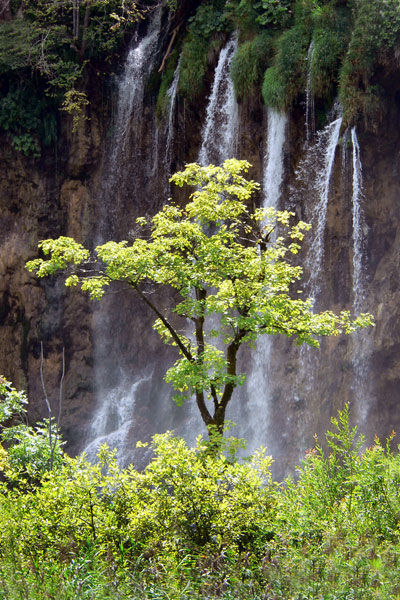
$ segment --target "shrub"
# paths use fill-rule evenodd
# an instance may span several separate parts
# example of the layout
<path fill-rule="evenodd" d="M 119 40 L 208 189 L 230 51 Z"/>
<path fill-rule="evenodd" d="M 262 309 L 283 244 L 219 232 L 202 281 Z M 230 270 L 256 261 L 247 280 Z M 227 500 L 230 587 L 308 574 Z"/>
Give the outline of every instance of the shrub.
<path fill-rule="evenodd" d="M 240 45 L 232 61 L 230 74 L 233 81 L 236 97 L 244 99 L 256 94 L 263 74 L 272 54 L 272 37 L 270 32 L 268 31 L 259 34 L 251 40 L 247 41 Z"/>
<path fill-rule="evenodd" d="M 396 0 L 389 0 L 385 3 L 381 0 L 372 0 L 368 2 L 357 0 L 355 4 L 355 22 L 348 50 L 340 71 L 340 85 L 339 96 L 344 108 L 344 120 L 347 125 L 355 122 L 362 115 L 367 125 L 377 121 L 382 108 L 381 89 L 373 78 L 379 64 L 385 63 L 388 54 L 399 40 L 400 30 L 400 14 Z"/>
<path fill-rule="evenodd" d="M 314 44 L 311 87 L 313 92 L 317 97 L 332 99 L 336 91 L 339 67 L 348 46 L 351 27 L 351 15 L 349 11 L 330 5 L 326 5 L 315 14 L 313 22 L 313 32 L 312 37 Z"/>
<path fill-rule="evenodd" d="M 40 82 L 30 81 L 28 77 L 24 80 L 11 80 L 10 84 L 0 101 L 0 130 L 7 133 L 14 147 L 26 155 L 32 155 L 37 158 L 41 153 L 42 147 L 48 147 L 56 141 L 57 135 L 57 105 L 54 100 L 46 96 Z"/>
<path fill-rule="evenodd" d="M 199 96 L 203 89 L 205 75 L 207 70 L 207 60 L 210 49 L 217 49 L 222 45 L 222 40 L 214 37 L 213 41 L 210 43 L 211 38 L 218 32 L 224 32 L 230 28 L 223 12 L 224 2 L 219 1 L 214 3 L 206 2 L 201 3 L 195 15 L 189 21 L 188 34 L 183 43 L 179 84 L 179 90 L 181 94 L 190 100 L 192 100 Z"/>
<path fill-rule="evenodd" d="M 278 42 L 278 49 L 275 57 L 273 66 L 268 69 L 265 73 L 262 91 L 264 100 L 267 106 L 271 106 L 279 110 L 286 110 L 305 89 L 306 83 L 306 62 L 307 54 L 310 38 L 309 33 L 302 23 L 284 32 Z"/>

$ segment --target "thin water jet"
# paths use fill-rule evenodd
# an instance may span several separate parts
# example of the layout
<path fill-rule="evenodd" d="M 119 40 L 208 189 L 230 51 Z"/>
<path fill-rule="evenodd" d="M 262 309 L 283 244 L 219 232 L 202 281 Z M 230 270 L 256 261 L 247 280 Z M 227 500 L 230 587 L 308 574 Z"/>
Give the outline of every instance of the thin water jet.
<path fill-rule="evenodd" d="M 202 133 L 202 140 L 198 158 L 198 162 L 203 166 L 211 163 L 219 165 L 225 160 L 234 156 L 237 142 L 238 110 L 233 84 L 229 73 L 231 63 L 238 46 L 237 36 L 235 33 L 220 53 L 218 63 L 215 70 L 212 88 L 207 107 L 205 122 Z"/>

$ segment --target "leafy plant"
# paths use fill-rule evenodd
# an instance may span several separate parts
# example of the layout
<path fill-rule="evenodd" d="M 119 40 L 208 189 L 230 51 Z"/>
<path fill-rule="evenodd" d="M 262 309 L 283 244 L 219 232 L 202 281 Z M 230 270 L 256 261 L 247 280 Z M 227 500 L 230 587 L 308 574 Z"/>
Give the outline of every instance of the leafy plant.
<path fill-rule="evenodd" d="M 54 467 L 59 467 L 63 461 L 62 445 L 64 445 L 56 424 L 47 420 L 38 423 L 33 427 L 28 425 L 26 417 L 28 401 L 25 392 L 19 392 L 4 378 L 0 377 L 0 441 L 5 444 L 5 449 L 0 443 L 0 469 L 10 483 L 17 486 L 26 482 L 38 482 L 43 474 Z M 50 443 L 49 433 L 51 427 L 55 439 L 54 443 Z"/>
<path fill-rule="evenodd" d="M 393 435 L 383 447 L 377 439 L 373 446 L 361 452 L 361 439 L 350 422 L 349 410 L 346 406 L 333 420 L 326 451 L 317 442 L 299 469 L 297 481 L 287 480 L 282 487 L 272 481 L 270 471 L 272 459 L 262 451 L 247 462 L 229 461 L 219 452 L 212 456 L 200 437 L 193 449 L 170 433 L 154 436 L 152 443 L 153 459 L 142 472 L 134 468 L 120 469 L 115 460 L 115 453 L 104 447 L 100 448 L 98 465 L 91 465 L 82 458 L 66 460 L 59 469 L 42 475 L 40 487 L 21 489 L 0 487 L 0 598 L 15 600 L 25 596 L 37 600 L 47 596 L 69 600 L 73 598 L 111 600 L 175 598 L 181 600 L 195 597 L 232 600 L 260 599 L 268 596 L 283 600 L 288 598 L 368 600 L 375 596 L 383 600 L 391 600 L 399 595 L 398 570 L 400 565 L 399 506 L 400 454 L 390 449 Z"/>
<path fill-rule="evenodd" d="M 190 100 L 194 100 L 202 92 L 207 68 L 207 58 L 211 49 L 218 49 L 221 45 L 222 40 L 214 37 L 219 32 L 223 32 L 227 29 L 228 25 L 223 12 L 224 3 L 220 1 L 218 2 L 205 2 L 201 3 L 194 16 L 189 19 L 188 32 L 183 44 L 181 60 L 181 65 L 179 83 L 179 90 L 181 94 Z"/>
<path fill-rule="evenodd" d="M 267 106 L 271 106 L 278 110 L 287 110 L 291 105 L 305 89 L 306 81 L 306 76 L 307 52 L 310 41 L 310 30 L 307 22 L 300 20 L 290 29 L 283 33 L 277 43 L 277 52 L 273 61 L 273 65 L 266 70 L 262 90 L 264 101 Z"/>
<path fill-rule="evenodd" d="M 43 94 L 43 90 L 33 82 L 12 81 L 7 91 L 0 100 L 0 128 L 10 136 L 12 144 L 18 151 L 22 151 L 26 155 L 32 155 L 37 158 L 41 154 L 42 146 L 47 147 L 55 142 L 57 134 L 57 120 L 54 102 Z"/>
<path fill-rule="evenodd" d="M 372 324 L 371 315 L 361 315 L 353 321 L 346 310 L 337 315 L 329 311 L 314 314 L 312 299 L 291 298 L 291 285 L 301 279 L 302 268 L 292 264 L 289 258 L 297 253 L 308 225 L 302 222 L 291 225 L 292 213 L 271 208 L 249 211 L 246 205 L 259 184 L 242 176 L 250 167 L 248 162 L 229 159 L 220 167 L 191 164 L 170 179 L 177 185 L 195 187 L 186 208 L 166 204 L 150 221 L 140 217 L 137 222 L 143 229 L 143 235 L 135 239 L 131 245 L 126 242 L 109 242 L 95 249 L 104 266 L 100 271 L 79 270 L 79 266 L 89 260 L 90 252 L 71 238 L 42 241 L 40 246 L 49 259 L 38 259 L 28 262 L 27 268 L 41 278 L 72 266 L 73 272 L 66 280 L 66 286 L 79 286 L 93 298 L 100 299 L 113 281 L 126 282 L 157 317 L 154 326 L 164 342 L 177 348 L 180 358 L 167 372 L 166 379 L 178 393 L 178 401 L 194 395 L 204 424 L 223 433 L 226 409 L 237 386 L 243 383 L 245 375 L 237 372 L 237 356 L 242 343 L 251 343 L 263 334 L 281 334 L 295 338 L 297 342 L 319 347 L 318 336 L 346 334 Z M 175 290 L 181 299 L 167 311 L 162 312 L 145 293 L 144 287 L 148 282 Z M 171 318 L 173 314 L 186 322 L 191 321 L 194 329 L 193 340 L 177 326 Z M 212 331 L 207 334 L 206 323 L 214 318 Z M 276 228 L 280 234 L 274 242 L 270 236 Z M 218 337 L 223 344 L 223 351 L 213 340 Z"/>
<path fill-rule="evenodd" d="M 255 3 L 255 9 L 261 11 L 261 14 L 257 17 L 257 21 L 262 25 L 268 25 L 281 26 L 289 22 L 291 15 L 291 10 L 292 0 L 261 0 Z"/>
<path fill-rule="evenodd" d="M 381 89 L 374 79 L 374 75 L 379 64 L 387 64 L 389 52 L 393 49 L 399 38 L 400 32 L 400 16 L 397 2 L 393 0 L 386 2 L 379 0 L 364 2 L 358 0 L 355 5 L 355 22 L 347 54 L 343 63 L 340 74 L 340 99 L 344 106 L 344 117 L 346 124 L 355 122 L 359 116 L 363 116 L 366 124 L 375 125 L 381 112 L 382 102 Z"/>
<path fill-rule="evenodd" d="M 235 89 L 235 93 L 238 98 L 248 98 L 257 94 L 257 90 L 268 62 L 272 54 L 272 42 L 271 35 L 268 31 L 259 34 L 251 40 L 247 41 L 240 45 L 232 61 L 230 73 Z"/>

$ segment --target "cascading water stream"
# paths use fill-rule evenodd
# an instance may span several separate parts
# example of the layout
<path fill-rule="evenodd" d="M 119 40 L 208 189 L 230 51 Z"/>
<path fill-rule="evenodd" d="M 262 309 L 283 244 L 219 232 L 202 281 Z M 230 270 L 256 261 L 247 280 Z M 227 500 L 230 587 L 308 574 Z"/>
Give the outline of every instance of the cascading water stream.
<path fill-rule="evenodd" d="M 269 437 L 268 432 L 270 421 L 269 409 L 271 390 L 271 358 L 273 339 L 272 335 L 262 335 L 257 341 L 252 357 L 251 369 L 247 379 L 246 388 L 248 397 L 246 418 L 237 417 L 239 423 L 246 423 L 247 431 L 242 433 L 248 442 L 248 451 L 252 452 L 259 447 L 266 444 Z M 284 146 L 288 119 L 286 115 L 269 107 L 267 115 L 267 139 L 263 170 L 263 208 L 271 206 L 278 209 L 284 173 Z"/>
<path fill-rule="evenodd" d="M 201 148 L 199 153 L 198 162 L 204 166 L 210 163 L 220 164 L 225 160 L 234 156 L 237 142 L 238 114 L 238 108 L 235 96 L 233 84 L 229 74 L 230 66 L 238 45 L 237 35 L 234 35 L 220 52 L 218 63 L 215 71 L 213 84 L 207 107 L 205 124 L 203 128 Z"/>
<path fill-rule="evenodd" d="M 353 152 L 352 160 L 353 170 L 352 216 L 353 228 L 353 286 L 354 308 L 356 313 L 360 312 L 363 308 L 366 293 L 365 286 L 364 262 L 365 254 L 365 228 L 366 230 L 365 220 L 362 208 L 362 168 L 360 156 L 360 150 L 355 127 L 351 129 L 351 137 Z"/>
<path fill-rule="evenodd" d="M 284 172 L 283 152 L 287 123 L 288 119 L 286 114 L 279 112 L 272 108 L 268 108 L 267 150 L 265 156 L 263 174 L 264 172 L 263 183 L 263 207 L 271 206 L 277 209 L 281 193 L 281 188 Z"/>
<path fill-rule="evenodd" d="M 96 413 L 91 425 L 91 435 L 92 439 L 86 446 L 84 451 L 90 461 L 95 461 L 96 455 L 101 445 L 106 444 L 112 449 L 117 447 L 117 457 L 122 463 L 127 455 L 132 449 L 129 441 L 129 437 L 134 425 L 134 413 L 136 398 L 141 386 L 150 380 L 152 375 L 150 374 L 145 377 L 139 378 L 132 384 L 126 380 L 116 388 L 110 391 L 101 403 Z"/>
<path fill-rule="evenodd" d="M 142 115 L 145 84 L 154 64 L 154 58 L 161 25 L 161 10 L 157 10 L 150 22 L 147 34 L 139 43 L 135 43 L 129 51 L 127 56 L 123 73 L 118 82 L 118 95 L 116 112 L 114 122 L 109 166 L 107 175 L 111 178 L 111 185 L 121 176 L 121 172 L 124 168 L 124 153 L 131 137 L 137 138 L 140 133 L 139 121 Z"/>
<path fill-rule="evenodd" d="M 322 131 L 317 133 L 315 142 L 311 144 L 305 143 L 306 156 L 300 163 L 296 176 L 296 187 L 291 201 L 303 203 L 307 198 L 307 205 L 312 207 L 305 220 L 311 222 L 312 228 L 306 239 L 306 257 L 304 263 L 308 279 L 306 286 L 306 294 L 317 300 L 321 289 L 321 281 L 323 277 L 323 272 L 325 237 L 330 188 L 342 121 L 340 105 L 335 105 L 329 123 Z M 318 353 L 304 344 L 300 348 L 298 362 L 298 375 L 293 393 L 292 401 L 294 405 L 307 406 L 307 400 L 312 393 L 320 376 L 317 366 Z M 296 428 L 299 434 L 299 439 L 305 438 L 310 426 L 311 414 L 302 411 L 302 417 L 298 422 Z"/>
<path fill-rule="evenodd" d="M 174 137 L 174 118 L 177 96 L 180 72 L 181 61 L 181 57 L 180 57 L 176 68 L 174 74 L 173 80 L 170 87 L 167 92 L 167 95 L 169 99 L 169 109 L 167 123 L 167 130 L 165 152 L 165 160 L 169 176 L 170 174 L 170 165 L 171 159 L 172 145 Z"/>
<path fill-rule="evenodd" d="M 123 202 L 132 202 L 134 172 L 133 161 L 140 139 L 140 121 L 143 113 L 144 91 L 148 77 L 153 67 L 158 46 L 161 24 L 161 7 L 155 11 L 146 34 L 142 40 L 134 43 L 127 56 L 123 72 L 118 81 L 117 103 L 113 126 L 113 134 L 109 144 L 108 160 L 102 180 L 101 192 L 103 212 L 100 216 L 97 235 L 97 244 L 102 243 L 109 234 L 109 228 L 113 217 L 113 209 L 117 202 L 117 198 L 121 195 Z M 139 390 L 143 394 L 144 385 L 152 379 L 146 370 L 144 374 L 139 371 L 133 377 L 128 377 L 119 364 L 120 350 L 113 347 L 113 337 L 110 332 L 116 325 L 114 320 L 115 306 L 110 299 L 105 299 L 94 313 L 95 370 L 97 393 L 97 407 L 88 432 L 84 450 L 93 461 L 100 444 L 106 443 L 118 449 L 118 455 L 122 462 L 132 455 L 132 448 L 128 441 L 133 425 L 133 418 L 136 398 Z M 131 451 L 127 455 L 128 445 Z M 112 356 L 116 357 L 113 363 Z"/>
<path fill-rule="evenodd" d="M 354 312 L 357 314 L 365 310 L 366 292 L 365 269 L 366 245 L 366 225 L 362 205 L 363 196 L 362 189 L 362 167 L 360 155 L 360 150 L 355 127 L 351 129 L 353 175 L 352 182 L 352 214 L 353 236 L 353 302 Z M 353 389 L 357 415 L 360 422 L 365 422 L 368 413 L 369 403 L 371 396 L 371 384 L 368 377 L 369 366 L 369 347 L 370 339 L 367 331 L 359 331 L 354 335 L 353 374 Z"/>
<path fill-rule="evenodd" d="M 310 162 L 316 161 L 314 167 L 317 167 L 313 184 L 314 189 L 317 194 L 318 199 L 311 217 L 313 240 L 310 246 L 306 262 L 310 275 L 310 293 L 315 299 L 320 291 L 320 280 L 323 263 L 324 253 L 324 245 L 327 215 L 331 177 L 335 159 L 336 149 L 338 144 L 342 119 L 340 115 L 332 121 L 318 136 L 317 142 L 307 154 L 305 161 L 305 165 L 302 166 L 302 173 L 309 176 L 310 172 L 308 169 L 304 169 L 304 166 L 310 166 Z"/>

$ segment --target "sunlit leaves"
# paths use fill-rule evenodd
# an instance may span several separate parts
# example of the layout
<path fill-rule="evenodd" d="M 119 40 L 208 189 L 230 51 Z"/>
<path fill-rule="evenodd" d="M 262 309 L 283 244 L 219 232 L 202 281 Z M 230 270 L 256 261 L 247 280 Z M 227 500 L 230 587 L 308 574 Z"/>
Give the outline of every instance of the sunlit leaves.
<path fill-rule="evenodd" d="M 294 213 L 271 208 L 249 210 L 249 201 L 260 185 L 243 177 L 250 167 L 248 162 L 229 159 L 221 167 L 190 164 L 170 178 L 176 185 L 194 188 L 185 207 L 167 203 L 152 219 L 138 218 L 139 234 L 131 243 L 110 241 L 96 248 L 97 259 L 88 264 L 89 252 L 70 238 L 42 241 L 40 246 L 50 260 L 38 259 L 27 264 L 40 277 L 70 268 L 67 285 L 74 286 L 78 284 L 94 298 L 100 299 L 111 282 L 125 282 L 136 290 L 158 316 L 154 326 L 164 341 L 176 347 L 181 356 L 165 377 L 178 392 L 204 394 L 218 407 L 229 401 L 234 388 L 243 381 L 243 377 L 236 374 L 236 355 L 241 344 L 255 341 L 259 335 L 282 334 L 313 346 L 319 346 L 319 337 L 349 333 L 372 324 L 371 315 L 361 315 L 354 321 L 347 310 L 337 315 L 329 311 L 314 313 L 312 299 L 302 299 L 298 289 L 294 294 L 291 286 L 302 279 L 302 268 L 293 261 L 310 226 L 302 221 L 294 222 Z M 148 284 L 175 289 L 175 305 L 161 309 L 154 306 L 146 292 Z M 179 327 L 171 324 L 171 312 L 188 320 Z M 216 337 L 220 340 L 215 345 L 210 342 Z"/>

